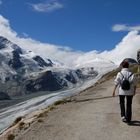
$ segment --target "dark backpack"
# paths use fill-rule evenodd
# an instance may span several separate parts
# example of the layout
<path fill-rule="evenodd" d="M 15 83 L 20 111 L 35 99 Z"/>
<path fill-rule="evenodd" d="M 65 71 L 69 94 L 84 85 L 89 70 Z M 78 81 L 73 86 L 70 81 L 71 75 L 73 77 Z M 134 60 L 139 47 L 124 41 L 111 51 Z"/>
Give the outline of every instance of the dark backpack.
<path fill-rule="evenodd" d="M 131 85 L 130 80 L 129 82 L 129 78 L 134 74 L 132 72 L 131 74 L 128 78 L 124 77 L 124 75 L 120 72 L 123 77 L 122 80 L 121 84 L 121 88 L 124 90 L 129 90 Z"/>

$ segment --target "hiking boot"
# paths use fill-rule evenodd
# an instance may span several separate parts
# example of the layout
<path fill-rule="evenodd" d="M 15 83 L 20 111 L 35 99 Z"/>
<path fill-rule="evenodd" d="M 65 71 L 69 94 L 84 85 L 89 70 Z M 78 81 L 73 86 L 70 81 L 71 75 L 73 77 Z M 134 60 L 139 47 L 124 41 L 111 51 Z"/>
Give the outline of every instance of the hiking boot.
<path fill-rule="evenodd" d="M 133 123 L 130 121 L 125 122 L 128 124 L 126 125 L 131 125 Z"/>
<path fill-rule="evenodd" d="M 122 122 L 127 122 L 125 116 L 122 117 Z"/>

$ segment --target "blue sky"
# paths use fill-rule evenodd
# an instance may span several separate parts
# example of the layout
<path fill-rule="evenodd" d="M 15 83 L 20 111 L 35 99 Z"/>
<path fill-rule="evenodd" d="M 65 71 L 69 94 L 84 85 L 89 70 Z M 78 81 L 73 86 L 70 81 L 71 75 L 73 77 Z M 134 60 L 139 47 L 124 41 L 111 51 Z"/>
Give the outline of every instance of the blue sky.
<path fill-rule="evenodd" d="M 110 50 L 114 48 L 117 43 L 119 43 L 124 36 L 127 35 L 128 31 L 136 30 L 140 30 L 140 17 L 139 19 L 140 11 L 140 0 L 0 0 L 0 14 L 10 21 L 10 25 L 12 29 L 17 32 L 19 36 L 30 37 L 36 40 L 46 43 L 54 44 L 63 46 L 67 46 L 75 50 L 80 50 L 85 52 L 93 50 L 103 51 L 104 50 Z"/>

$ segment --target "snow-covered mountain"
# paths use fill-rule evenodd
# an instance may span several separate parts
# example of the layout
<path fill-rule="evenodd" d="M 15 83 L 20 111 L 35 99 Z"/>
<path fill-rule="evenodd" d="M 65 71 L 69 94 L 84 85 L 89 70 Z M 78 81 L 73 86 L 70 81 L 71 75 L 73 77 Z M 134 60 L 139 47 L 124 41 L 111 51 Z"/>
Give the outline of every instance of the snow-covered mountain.
<path fill-rule="evenodd" d="M 101 75 L 105 74 L 105 73 L 110 71 L 117 67 L 116 63 L 115 65 L 114 62 L 107 60 L 103 58 L 97 58 L 99 57 L 91 59 L 90 59 L 83 62 L 77 65 L 76 64 L 76 68 L 82 68 L 86 73 L 86 71 L 89 72 L 89 69 L 93 69 L 99 73 L 97 74 L 101 74 Z"/>
<path fill-rule="evenodd" d="M 89 67 L 79 67 L 71 69 L 66 67 L 60 63 L 58 62 L 60 61 L 55 62 L 49 59 L 44 60 L 41 56 L 38 55 L 31 51 L 27 51 L 22 49 L 22 48 L 5 38 L 1 36 L 0 37 L 0 84 L 1 84 L 0 88 L 0 92 L 3 92 L 2 97 L 6 97 L 6 99 L 8 94 L 10 97 L 20 95 L 28 94 L 32 92 L 41 91 L 53 91 L 75 87 L 76 85 L 96 76 L 97 76 L 98 72 L 94 70 L 93 66 Z"/>
<path fill-rule="evenodd" d="M 2 80 L 5 80 L 6 76 L 10 76 L 8 75 L 6 75 L 10 72 L 12 74 L 16 74 L 20 72 L 26 74 L 31 73 L 29 72 L 34 72 L 39 71 L 45 68 L 46 67 L 52 67 L 53 65 L 52 61 L 49 59 L 46 61 L 45 61 L 39 56 L 30 51 L 28 52 L 22 49 L 18 46 L 15 44 L 14 44 L 5 38 L 4 37 L 0 37 L 0 58 L 1 74 L 3 77 L 1 76 Z"/>
<path fill-rule="evenodd" d="M 113 62 L 100 58 L 89 57 L 85 60 L 78 63 L 74 66 L 68 67 L 63 63 L 59 62 L 59 60 L 52 60 L 45 58 L 44 59 L 39 55 L 31 51 L 27 51 L 5 38 L 0 36 L 0 100 L 6 100 L 1 102 L 0 103 L 1 111 L 0 128 L 0 132 L 2 132 L 12 124 L 17 117 L 22 116 L 38 109 L 46 108 L 46 107 L 54 102 L 73 95 L 77 94 L 82 91 L 88 87 L 92 86 L 96 81 L 100 79 L 102 75 L 116 67 L 116 66 Z M 30 96 L 23 96 L 26 94 L 30 94 L 36 92 L 38 93 Z M 41 97 L 37 95 L 43 93 L 39 91 L 45 91 Z M 10 101 L 5 101 L 10 99 L 13 99 Z M 23 98 L 17 98 L 21 96 Z"/>
<path fill-rule="evenodd" d="M 26 84 L 24 88 L 23 83 L 30 78 L 31 73 L 39 72 L 48 68 L 49 67 L 53 67 L 54 64 L 53 63 L 50 59 L 44 60 L 38 55 L 37 55 L 30 51 L 26 51 L 22 49 L 17 45 L 13 43 L 7 39 L 1 36 L 0 37 L 0 82 L 2 86 L 0 87 L 0 91 L 11 96 L 12 95 L 18 95 L 25 93 L 26 88 L 25 90 Z"/>

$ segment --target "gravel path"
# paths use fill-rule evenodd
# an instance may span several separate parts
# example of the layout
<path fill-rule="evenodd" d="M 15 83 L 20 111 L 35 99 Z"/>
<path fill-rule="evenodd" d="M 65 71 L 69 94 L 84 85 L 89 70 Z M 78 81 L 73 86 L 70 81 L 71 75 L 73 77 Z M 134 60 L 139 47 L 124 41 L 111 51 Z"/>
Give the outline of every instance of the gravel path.
<path fill-rule="evenodd" d="M 74 101 L 66 104 L 57 106 L 57 108 L 48 113 L 48 116 L 44 117 L 42 121 L 33 124 L 26 130 L 17 136 L 15 140 L 139 140 L 140 138 L 140 98 L 138 93 L 134 98 L 133 103 L 133 115 L 132 119 L 133 123 L 132 125 L 128 125 L 122 122 L 120 116 L 120 111 L 119 106 L 118 97 L 112 98 L 113 83 L 113 79 L 108 81 L 87 90 L 77 96 L 73 97 Z"/>

